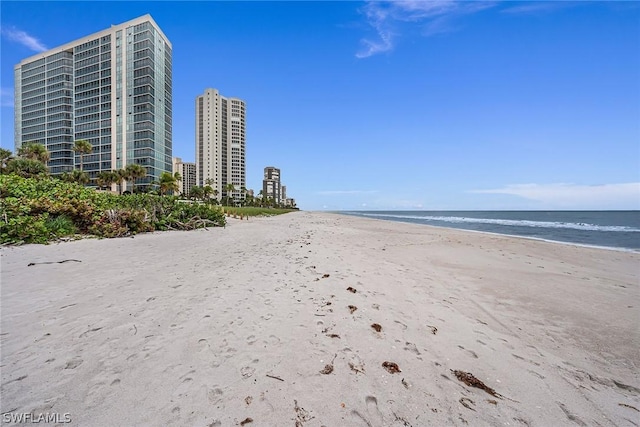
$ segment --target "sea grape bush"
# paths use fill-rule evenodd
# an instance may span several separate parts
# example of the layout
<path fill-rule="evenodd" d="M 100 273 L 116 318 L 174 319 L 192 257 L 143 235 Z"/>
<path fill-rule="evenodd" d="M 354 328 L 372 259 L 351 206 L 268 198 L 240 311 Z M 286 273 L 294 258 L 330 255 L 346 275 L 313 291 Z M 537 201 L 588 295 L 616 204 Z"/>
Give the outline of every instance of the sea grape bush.
<path fill-rule="evenodd" d="M 186 203 L 173 196 L 160 196 L 149 194 L 121 195 L 105 192 L 99 192 L 75 183 L 71 183 L 48 177 L 36 178 L 24 178 L 17 175 L 0 175 L 0 243 L 45 243 L 60 237 L 81 233 L 104 237 L 116 237 L 157 230 L 180 229 L 190 229 L 208 226 L 225 226 L 224 214 L 212 205 Z"/>

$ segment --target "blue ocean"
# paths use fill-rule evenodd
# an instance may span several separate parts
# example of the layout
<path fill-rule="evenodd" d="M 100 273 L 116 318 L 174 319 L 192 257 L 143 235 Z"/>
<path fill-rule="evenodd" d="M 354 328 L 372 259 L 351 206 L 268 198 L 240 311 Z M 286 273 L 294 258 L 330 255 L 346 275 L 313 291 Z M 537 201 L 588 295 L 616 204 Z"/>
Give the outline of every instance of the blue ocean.
<path fill-rule="evenodd" d="M 640 251 L 640 211 L 343 211 L 339 213 L 384 220 L 396 221 L 509 235 L 583 245 Z"/>

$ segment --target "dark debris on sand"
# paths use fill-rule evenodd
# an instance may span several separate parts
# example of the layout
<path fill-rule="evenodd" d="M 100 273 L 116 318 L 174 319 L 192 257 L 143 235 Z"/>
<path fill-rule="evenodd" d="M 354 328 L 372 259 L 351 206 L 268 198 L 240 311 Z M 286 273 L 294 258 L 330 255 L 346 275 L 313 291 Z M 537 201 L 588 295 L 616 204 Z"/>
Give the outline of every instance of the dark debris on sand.
<path fill-rule="evenodd" d="M 382 363 L 382 365 L 389 373 L 393 374 L 401 372 L 400 368 L 399 367 L 396 363 L 386 361 Z"/>
<path fill-rule="evenodd" d="M 458 380 L 464 382 L 467 386 L 478 388 L 483 390 L 489 394 L 495 397 L 501 398 L 503 397 L 493 389 L 487 386 L 480 380 L 476 378 L 473 374 L 466 372 L 455 370 L 450 371 L 456 376 Z"/>

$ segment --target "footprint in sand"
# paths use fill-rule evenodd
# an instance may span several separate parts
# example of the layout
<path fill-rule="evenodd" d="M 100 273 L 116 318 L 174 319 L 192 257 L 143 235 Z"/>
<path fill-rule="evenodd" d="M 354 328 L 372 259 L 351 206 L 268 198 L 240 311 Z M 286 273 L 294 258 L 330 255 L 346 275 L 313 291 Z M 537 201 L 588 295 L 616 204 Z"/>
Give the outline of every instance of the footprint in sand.
<path fill-rule="evenodd" d="M 409 342 L 405 342 L 405 345 L 404 350 L 406 350 L 414 353 L 419 356 L 421 354 L 414 343 Z"/>
<path fill-rule="evenodd" d="M 210 347 L 207 340 L 205 339 L 200 339 L 198 342 L 199 351 L 205 351 L 210 349 Z"/>
<path fill-rule="evenodd" d="M 187 393 L 192 387 L 193 382 L 193 378 L 192 377 L 188 377 L 184 378 L 184 375 L 182 381 L 182 382 L 174 392 L 173 394 L 176 396 L 181 397 Z M 190 371 L 187 375 L 194 373 L 196 372 L 194 371 Z"/>
<path fill-rule="evenodd" d="M 458 346 L 459 348 L 464 351 L 468 354 L 474 358 L 478 358 L 478 356 L 474 351 L 466 349 L 463 346 L 459 345 Z"/>
<path fill-rule="evenodd" d="M 364 422 L 367 427 L 380 426 L 384 426 L 384 418 L 378 407 L 377 397 L 369 395 L 371 396 L 366 396 L 365 400 L 366 412 L 367 410 L 366 416 L 362 414 L 355 409 L 351 411 L 352 418 L 356 420 Z"/>
<path fill-rule="evenodd" d="M 214 388 L 208 390 L 207 395 L 209 401 L 213 404 L 217 403 L 218 402 L 222 399 L 223 394 L 223 390 L 215 386 L 214 387 Z"/>
<path fill-rule="evenodd" d="M 250 378 L 255 372 L 256 371 L 255 368 L 254 368 L 246 366 L 242 368 L 241 367 L 240 372 L 243 378 Z"/>
<path fill-rule="evenodd" d="M 407 325 L 405 323 L 395 320 L 394 321 L 394 322 L 400 325 L 401 325 L 402 329 L 405 330 L 407 329 Z"/>
<path fill-rule="evenodd" d="M 83 363 L 83 359 L 79 358 L 74 358 L 66 363 L 64 369 L 74 369 L 76 368 Z"/>

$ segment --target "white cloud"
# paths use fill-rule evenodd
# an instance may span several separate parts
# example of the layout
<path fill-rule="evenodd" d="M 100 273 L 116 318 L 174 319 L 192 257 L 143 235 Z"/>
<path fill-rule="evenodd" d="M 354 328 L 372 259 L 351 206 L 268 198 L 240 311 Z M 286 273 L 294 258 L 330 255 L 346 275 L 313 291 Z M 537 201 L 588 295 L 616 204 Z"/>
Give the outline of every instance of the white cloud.
<path fill-rule="evenodd" d="M 363 47 L 355 56 L 359 58 L 365 58 L 393 50 L 396 40 L 399 35 L 398 27 L 403 23 L 424 26 L 423 36 L 429 36 L 440 33 L 452 31 L 454 27 L 448 22 L 451 18 L 464 14 L 474 13 L 493 6 L 496 2 L 479 1 L 440 0 L 436 1 L 414 0 L 407 0 L 403 1 L 369 1 L 360 11 L 365 17 L 367 22 L 376 33 L 377 41 L 367 38 L 360 40 Z"/>
<path fill-rule="evenodd" d="M 9 88 L 3 88 L 0 88 L 0 106 L 3 107 L 13 107 L 14 105 L 14 94 L 13 89 Z"/>
<path fill-rule="evenodd" d="M 583 185 L 563 183 L 551 184 L 516 184 L 497 189 L 479 190 L 473 190 L 472 193 L 489 194 L 508 194 L 540 202 L 543 208 L 568 209 L 640 209 L 640 182 L 629 183 L 590 185 Z"/>
<path fill-rule="evenodd" d="M 1 30 L 1 34 L 8 39 L 18 43 L 34 51 L 38 52 L 42 52 L 47 50 L 46 46 L 36 38 L 30 35 L 24 31 L 13 28 L 4 28 L 4 26 Z"/>

